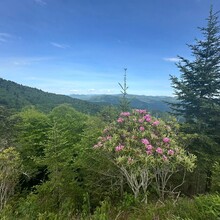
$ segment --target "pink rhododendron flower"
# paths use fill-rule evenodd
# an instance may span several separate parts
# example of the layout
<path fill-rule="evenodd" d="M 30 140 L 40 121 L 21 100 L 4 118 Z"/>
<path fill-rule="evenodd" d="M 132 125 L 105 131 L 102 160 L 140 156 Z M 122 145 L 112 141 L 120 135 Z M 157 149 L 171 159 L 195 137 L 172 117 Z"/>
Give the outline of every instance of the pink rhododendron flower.
<path fill-rule="evenodd" d="M 136 113 L 137 112 L 141 114 L 146 114 L 146 110 L 138 109 L 136 109 Z"/>
<path fill-rule="evenodd" d="M 163 156 L 163 160 L 166 161 L 168 160 L 166 156 L 164 154 Z"/>
<path fill-rule="evenodd" d="M 121 123 L 125 120 L 124 119 L 120 117 L 121 118 L 118 118 L 117 122 L 120 123 Z"/>
<path fill-rule="evenodd" d="M 148 150 L 146 151 L 147 155 L 151 155 L 152 153 L 152 151 L 150 150 Z"/>
<path fill-rule="evenodd" d="M 163 152 L 163 151 L 159 146 L 156 150 L 156 151 L 158 154 L 162 154 Z"/>
<path fill-rule="evenodd" d="M 146 148 L 148 150 L 152 150 L 153 148 L 153 146 L 151 145 L 147 145 Z"/>
<path fill-rule="evenodd" d="M 155 126 L 159 125 L 160 122 L 158 120 L 152 123 L 154 124 L 151 125 Z"/>
<path fill-rule="evenodd" d="M 119 115 L 122 116 L 126 116 L 126 117 L 130 116 L 130 112 L 123 112 Z"/>
<path fill-rule="evenodd" d="M 152 121 L 151 120 L 151 116 L 148 114 L 144 116 L 144 119 L 148 122 Z"/>
<path fill-rule="evenodd" d="M 171 140 L 167 137 L 164 137 L 163 140 L 164 143 L 169 143 L 170 141 Z"/>
<path fill-rule="evenodd" d="M 174 155 L 174 150 L 170 149 L 169 151 L 168 149 L 168 155 Z"/>
<path fill-rule="evenodd" d="M 119 144 L 119 145 L 115 147 L 115 151 L 117 152 L 122 150 L 124 147 L 123 145 Z"/>
<path fill-rule="evenodd" d="M 150 144 L 148 143 L 150 142 L 146 139 L 142 139 L 141 142 L 146 145 Z"/>
<path fill-rule="evenodd" d="M 139 123 L 143 123 L 144 121 L 144 119 L 139 119 L 139 121 L 138 119 Z"/>
<path fill-rule="evenodd" d="M 145 129 L 142 125 L 139 129 L 140 131 L 144 131 Z"/>
<path fill-rule="evenodd" d="M 145 119 L 147 120 L 145 121 L 150 122 L 151 120 L 151 118 L 149 117 Z"/>

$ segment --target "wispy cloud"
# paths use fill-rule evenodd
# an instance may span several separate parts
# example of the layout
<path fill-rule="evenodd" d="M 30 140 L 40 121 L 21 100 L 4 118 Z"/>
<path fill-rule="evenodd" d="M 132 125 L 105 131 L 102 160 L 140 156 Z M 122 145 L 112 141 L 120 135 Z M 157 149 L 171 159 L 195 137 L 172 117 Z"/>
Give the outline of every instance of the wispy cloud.
<path fill-rule="evenodd" d="M 54 42 L 50 42 L 51 45 L 58 48 L 63 49 L 69 48 L 71 46 L 64 44 L 62 44 Z"/>
<path fill-rule="evenodd" d="M 34 0 L 35 2 L 36 3 L 40 5 L 41 6 L 46 6 L 48 4 L 43 0 Z"/>
<path fill-rule="evenodd" d="M 8 40 L 13 36 L 7 33 L 0 33 L 0 44 L 2 42 L 3 43 L 8 41 Z"/>
<path fill-rule="evenodd" d="M 169 57 L 167 58 L 163 58 L 164 61 L 173 62 L 177 62 L 181 60 L 177 57 Z"/>
<path fill-rule="evenodd" d="M 1 65 L 18 66 L 28 66 L 38 63 L 50 60 L 55 59 L 54 57 L 49 57 L 43 56 L 41 57 L 10 57 L 6 58 L 8 57 L 2 58 L 0 59 L 0 63 Z"/>
<path fill-rule="evenodd" d="M 82 94 L 86 95 L 101 94 L 114 94 L 114 91 L 110 89 L 71 89 L 68 91 L 70 92 L 65 94 L 79 94 L 77 95 Z M 117 93 L 116 91 L 115 93 Z"/>

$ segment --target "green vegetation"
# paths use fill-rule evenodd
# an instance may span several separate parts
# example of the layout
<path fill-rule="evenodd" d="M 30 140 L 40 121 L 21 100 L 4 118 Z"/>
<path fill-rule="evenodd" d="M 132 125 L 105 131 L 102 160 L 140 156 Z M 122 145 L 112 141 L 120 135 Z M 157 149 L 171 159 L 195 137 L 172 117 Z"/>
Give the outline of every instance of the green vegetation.
<path fill-rule="evenodd" d="M 184 117 L 185 121 L 181 129 L 190 139 L 189 150 L 198 156 L 200 165 L 196 171 L 197 175 L 194 186 L 204 182 L 205 184 L 202 188 L 197 191 L 195 188 L 197 194 L 206 191 L 210 191 L 212 187 L 212 171 L 214 162 L 219 160 L 220 154 L 220 104 L 220 65 L 219 67 L 220 59 L 220 28 L 217 13 L 214 13 L 211 7 L 209 16 L 207 20 L 207 27 L 200 28 L 203 37 L 202 41 L 197 39 L 195 45 L 189 45 L 194 60 L 189 60 L 179 56 L 180 60 L 177 66 L 182 74 L 179 80 L 177 77 L 171 76 L 172 85 L 179 101 L 180 102 L 171 104 L 173 110 L 175 115 Z"/>
<path fill-rule="evenodd" d="M 81 112 L 89 114 L 93 114 L 99 111 L 101 106 L 77 99 L 72 98 L 68 96 L 62 95 L 52 94 L 54 93 L 43 92 L 42 90 L 36 89 L 18 84 L 11 81 L 5 80 L 1 78 L 0 79 L 0 105 L 5 106 L 8 108 L 12 108 L 20 110 L 26 106 L 34 105 L 36 107 L 45 112 L 47 112 L 51 110 L 55 107 L 61 104 L 65 103 L 70 104 L 77 110 Z"/>
<path fill-rule="evenodd" d="M 130 102 L 127 97 L 127 92 L 128 88 L 127 83 L 127 73 L 126 75 L 127 68 L 125 68 L 124 71 L 125 71 L 124 75 L 124 79 L 123 86 L 120 82 L 119 85 L 121 89 L 122 98 L 120 100 L 120 110 L 123 112 L 129 111 L 130 109 Z"/>
<path fill-rule="evenodd" d="M 172 220 L 201 220 L 206 219 L 215 220 L 220 219 L 220 210 L 219 147 L 220 143 L 219 120 L 220 111 L 219 104 L 219 71 L 219 64 L 215 65 L 214 61 L 220 61 L 220 38 L 215 37 L 219 32 L 217 18 L 211 9 L 207 28 L 201 29 L 208 40 L 198 41 L 198 45 L 191 47 L 195 53 L 195 61 L 188 61 L 182 57 L 178 66 L 183 74 L 180 80 L 172 76 L 172 82 L 180 102 L 173 105 L 176 113 L 181 115 L 184 121 L 180 123 L 168 114 L 154 116 L 143 109 L 132 109 L 128 111 L 120 112 L 120 107 L 127 107 L 128 102 L 118 108 L 111 106 L 97 106 L 84 101 L 76 100 L 69 97 L 46 93 L 10 82 L 1 79 L 0 138 L 0 219 L 9 220 L 19 219 L 24 220 L 69 220 L 74 219 L 97 220 L 128 219 L 159 220 L 163 219 Z M 210 84 L 202 83 L 207 80 L 206 72 L 210 77 Z M 122 88 L 127 96 L 127 83 Z"/>

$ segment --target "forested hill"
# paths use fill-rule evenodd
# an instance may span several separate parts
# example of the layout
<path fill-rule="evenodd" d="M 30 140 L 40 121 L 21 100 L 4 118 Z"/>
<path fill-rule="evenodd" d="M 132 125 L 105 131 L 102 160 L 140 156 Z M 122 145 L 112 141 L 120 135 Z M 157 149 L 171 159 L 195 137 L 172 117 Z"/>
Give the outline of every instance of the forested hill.
<path fill-rule="evenodd" d="M 132 108 L 145 109 L 152 110 L 150 111 L 155 111 L 166 112 L 170 110 L 169 106 L 166 102 L 173 103 L 177 101 L 174 97 L 164 96 L 155 96 L 135 95 L 128 95 L 128 99 L 130 100 L 130 104 Z M 76 95 L 74 94 L 69 96 L 80 99 L 95 103 L 106 103 L 112 105 L 117 105 L 120 103 L 121 95 Z"/>
<path fill-rule="evenodd" d="M 0 104 L 9 108 L 14 108 L 18 110 L 26 106 L 33 105 L 43 111 L 49 111 L 56 106 L 65 103 L 71 104 L 75 109 L 81 112 L 86 113 L 92 114 L 97 112 L 99 111 L 101 107 L 99 105 L 92 103 L 67 96 L 63 95 L 59 95 L 42 91 L 42 90 L 21 85 L 11 81 L 5 80 L 1 78 L 0 79 Z"/>

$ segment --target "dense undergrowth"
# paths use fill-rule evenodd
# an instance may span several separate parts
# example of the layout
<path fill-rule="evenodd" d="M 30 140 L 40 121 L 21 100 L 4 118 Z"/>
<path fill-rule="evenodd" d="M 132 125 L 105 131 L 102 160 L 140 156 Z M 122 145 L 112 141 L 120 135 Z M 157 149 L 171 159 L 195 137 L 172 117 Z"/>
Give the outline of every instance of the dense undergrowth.
<path fill-rule="evenodd" d="M 16 219 L 21 220 L 69 220 L 73 219 L 86 220 L 135 220 L 202 220 L 206 219 L 209 220 L 216 220 L 220 219 L 220 194 L 213 194 L 211 195 L 203 195 L 192 198 L 179 198 L 178 201 L 171 200 L 167 200 L 164 202 L 152 202 L 148 204 L 144 204 L 134 200 L 131 195 L 126 195 L 123 201 L 112 203 L 107 199 L 101 202 L 99 206 L 91 212 L 88 201 L 85 200 L 81 212 L 76 213 L 74 209 L 71 210 L 71 204 L 66 201 L 59 210 L 49 211 L 41 211 L 39 208 L 38 203 L 35 199 L 34 196 L 25 201 L 20 199 L 15 212 L 12 204 L 6 206 L 0 217 L 4 220 L 12 220 Z"/>

